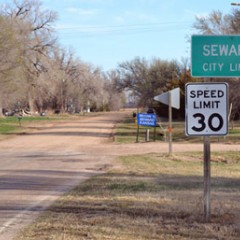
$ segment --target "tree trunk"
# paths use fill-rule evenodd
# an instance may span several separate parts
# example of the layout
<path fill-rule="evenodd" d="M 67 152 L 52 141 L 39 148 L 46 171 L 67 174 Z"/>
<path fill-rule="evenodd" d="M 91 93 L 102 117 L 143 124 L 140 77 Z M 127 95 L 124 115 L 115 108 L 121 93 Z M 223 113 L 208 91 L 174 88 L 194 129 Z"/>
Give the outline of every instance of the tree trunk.
<path fill-rule="evenodd" d="M 0 117 L 1 117 L 5 116 L 3 114 L 3 108 L 1 102 L 0 105 Z"/>
<path fill-rule="evenodd" d="M 28 103 L 30 112 L 33 114 L 34 114 L 36 110 L 35 108 L 34 99 L 33 95 L 34 97 L 33 91 L 34 93 L 34 88 L 32 87 L 31 86 L 28 92 Z"/>
<path fill-rule="evenodd" d="M 0 117 L 3 117 L 3 102 L 2 95 L 0 92 Z"/>

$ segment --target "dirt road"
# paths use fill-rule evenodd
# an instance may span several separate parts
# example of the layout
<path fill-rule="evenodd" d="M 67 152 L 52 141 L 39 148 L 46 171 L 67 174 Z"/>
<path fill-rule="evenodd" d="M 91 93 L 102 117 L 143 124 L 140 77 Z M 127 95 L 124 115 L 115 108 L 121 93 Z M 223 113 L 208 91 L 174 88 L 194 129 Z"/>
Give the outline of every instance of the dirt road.
<path fill-rule="evenodd" d="M 39 130 L 33 132 L 0 142 L 0 236 L 0 240 L 12 239 L 17 232 L 36 218 L 41 211 L 42 211 L 60 196 L 77 184 L 95 174 L 103 172 L 110 166 L 114 164 L 115 157 L 120 155 L 137 154 L 153 152 L 168 152 L 168 143 L 160 143 L 116 144 L 112 142 L 112 138 L 114 129 L 114 124 L 126 116 L 128 112 L 124 111 L 122 112 L 101 114 L 97 116 L 88 118 L 82 118 L 73 122 L 55 123 L 51 126 L 39 127 Z M 202 144 L 198 144 L 189 146 L 181 144 L 174 144 L 172 149 L 176 152 L 202 150 Z M 212 145 L 212 149 L 231 150 L 240 151 L 239 145 Z"/>

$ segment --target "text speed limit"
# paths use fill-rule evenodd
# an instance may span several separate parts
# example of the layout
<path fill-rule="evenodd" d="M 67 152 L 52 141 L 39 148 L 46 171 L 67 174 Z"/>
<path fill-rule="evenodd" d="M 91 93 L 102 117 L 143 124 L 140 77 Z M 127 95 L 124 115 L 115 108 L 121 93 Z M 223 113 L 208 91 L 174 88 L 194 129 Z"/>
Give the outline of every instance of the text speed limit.
<path fill-rule="evenodd" d="M 228 132 L 228 83 L 190 83 L 186 85 L 186 135 L 191 136 L 222 135 L 226 135 Z"/>

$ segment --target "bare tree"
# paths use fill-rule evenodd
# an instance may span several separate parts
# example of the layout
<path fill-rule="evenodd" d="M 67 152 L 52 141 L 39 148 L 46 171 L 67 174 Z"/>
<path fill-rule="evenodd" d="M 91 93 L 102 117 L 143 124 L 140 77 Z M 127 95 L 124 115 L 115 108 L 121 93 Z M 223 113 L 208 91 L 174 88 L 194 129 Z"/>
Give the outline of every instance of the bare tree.
<path fill-rule="evenodd" d="M 151 107 L 153 104 L 153 97 L 167 90 L 168 83 L 172 82 L 174 74 L 178 76 L 179 69 L 178 64 L 174 61 L 169 62 L 158 59 L 154 59 L 148 62 L 144 59 L 136 58 L 130 62 L 125 62 L 119 65 L 119 69 L 120 75 L 118 82 L 119 88 L 124 89 L 131 91 L 133 95 L 137 97 L 139 102 L 139 105 L 143 106 L 147 106 Z"/>
<path fill-rule="evenodd" d="M 18 70 L 20 59 L 20 50 L 18 40 L 18 35 L 16 31 L 15 23 L 7 17 L 0 14 L 0 30 L 1 28 L 0 35 L 0 82 L 1 86 L 0 91 L 0 116 L 2 116 L 2 112 L 4 103 L 8 102 L 6 96 L 9 96 L 10 93 L 17 89 L 16 85 L 17 83 L 16 75 L 14 74 Z"/>
<path fill-rule="evenodd" d="M 79 81 L 77 82 L 78 86 L 80 95 L 80 100 L 81 110 L 82 110 L 87 107 L 90 108 L 97 110 L 103 106 L 107 100 L 106 99 L 107 97 L 104 91 L 104 79 L 100 70 L 101 69 L 99 69 L 87 64 L 85 64 L 81 66 L 82 72 L 81 76 L 77 79 Z"/>
<path fill-rule="evenodd" d="M 111 70 L 113 71 L 108 72 L 106 76 L 104 77 L 106 78 L 105 83 L 105 88 L 107 95 L 107 109 L 111 111 L 119 111 L 123 106 L 125 102 L 125 92 L 117 87 L 117 83 L 119 78 L 119 72 L 115 70 Z"/>
<path fill-rule="evenodd" d="M 236 9 L 234 10 L 233 11 L 231 18 L 231 25 L 232 33 L 235 34 L 239 34 L 240 32 L 240 11 Z"/>
<path fill-rule="evenodd" d="M 34 1 L 24 0 L 20 1 L 14 0 L 14 5 L 12 6 L 8 5 L 2 10 L 2 14 L 14 22 L 18 38 L 18 46 L 20 47 L 21 51 L 20 55 L 21 59 L 21 66 L 25 74 L 26 83 L 28 86 L 27 93 L 28 91 L 28 98 L 30 110 L 34 112 L 36 108 L 36 98 L 35 100 L 36 93 L 41 86 L 39 84 L 39 79 L 41 74 L 47 70 L 47 68 L 43 63 L 42 59 L 45 57 L 48 57 L 48 52 L 50 48 L 54 46 L 55 42 L 55 38 L 53 36 L 53 29 L 51 25 L 56 19 L 56 13 L 51 11 L 45 10 L 41 10 L 41 3 L 38 1 Z"/>
<path fill-rule="evenodd" d="M 213 11 L 209 16 L 205 17 L 198 17 L 197 16 L 196 21 L 193 26 L 194 26 L 195 30 L 196 28 L 200 33 L 205 34 L 228 34 L 232 33 L 232 27 L 231 29 L 232 19 L 232 15 L 228 14 L 224 15 L 222 12 L 218 11 Z"/>

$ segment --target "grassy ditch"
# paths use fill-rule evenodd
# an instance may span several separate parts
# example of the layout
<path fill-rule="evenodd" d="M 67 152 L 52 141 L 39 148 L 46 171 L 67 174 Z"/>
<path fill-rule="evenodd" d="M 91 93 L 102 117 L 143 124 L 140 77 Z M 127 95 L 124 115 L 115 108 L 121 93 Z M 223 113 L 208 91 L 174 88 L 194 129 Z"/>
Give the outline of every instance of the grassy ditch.
<path fill-rule="evenodd" d="M 212 153 L 212 224 L 203 223 L 203 174 L 202 153 L 189 153 L 170 156 L 162 154 L 138 155 L 123 157 L 119 159 L 119 167 L 113 169 L 107 173 L 92 178 L 74 189 L 60 199 L 41 216 L 38 221 L 23 232 L 15 239 L 34 240 L 52 239 L 61 240 L 102 240 L 106 239 L 131 240 L 161 240 L 210 239 L 225 239 L 232 240 L 239 239 L 240 231 L 239 227 L 240 211 L 239 199 L 240 195 L 240 156 L 236 153 Z"/>

